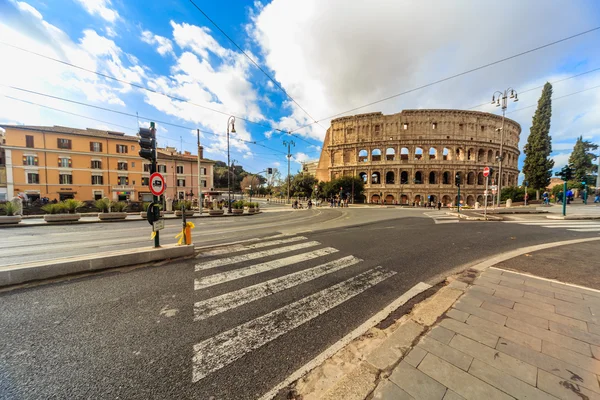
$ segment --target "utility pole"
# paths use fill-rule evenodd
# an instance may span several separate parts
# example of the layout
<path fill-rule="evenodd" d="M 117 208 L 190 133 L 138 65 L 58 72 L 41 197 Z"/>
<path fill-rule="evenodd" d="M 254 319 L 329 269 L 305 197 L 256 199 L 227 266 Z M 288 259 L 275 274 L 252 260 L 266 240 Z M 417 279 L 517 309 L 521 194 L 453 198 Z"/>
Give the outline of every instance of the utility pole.
<path fill-rule="evenodd" d="M 287 146 L 288 150 L 287 153 L 288 167 L 287 184 L 288 182 L 287 189 L 287 204 L 291 203 L 290 202 L 290 188 L 291 184 L 290 173 L 290 163 L 292 154 L 291 153 L 291 146 L 295 147 L 295 143 L 294 142 L 290 140 L 289 142 L 287 141 L 283 141 L 284 146 Z"/>
<path fill-rule="evenodd" d="M 512 88 L 508 88 L 502 92 L 497 91 L 493 94 L 492 103 L 497 106 L 501 106 L 502 110 L 502 121 L 501 128 L 497 129 L 496 131 L 500 130 L 500 151 L 498 159 L 498 164 L 499 169 L 498 173 L 497 192 L 497 207 L 500 208 L 501 198 L 501 188 L 503 179 L 502 174 L 503 150 L 503 136 L 505 121 L 505 114 L 507 106 L 507 102 L 509 97 L 508 94 L 510 91 L 510 97 L 514 102 L 518 102 L 518 95 L 516 91 Z M 496 93 L 498 95 L 497 100 L 495 97 Z"/>
<path fill-rule="evenodd" d="M 201 170 L 202 172 L 201 165 L 201 153 L 200 136 L 200 132 L 198 128 L 197 130 L 197 153 L 198 175 L 198 205 L 200 216 L 202 213 L 202 189 Z"/>
<path fill-rule="evenodd" d="M 600 153 L 598 156 L 598 167 L 597 171 L 596 186 L 596 190 L 597 192 L 600 191 Z"/>

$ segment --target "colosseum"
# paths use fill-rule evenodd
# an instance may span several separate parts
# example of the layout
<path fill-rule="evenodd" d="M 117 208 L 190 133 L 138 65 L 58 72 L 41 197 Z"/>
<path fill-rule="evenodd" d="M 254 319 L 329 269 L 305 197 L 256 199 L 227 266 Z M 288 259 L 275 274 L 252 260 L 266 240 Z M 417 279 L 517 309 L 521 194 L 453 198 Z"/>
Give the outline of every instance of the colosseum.
<path fill-rule="evenodd" d="M 327 131 L 317 169 L 316 177 L 320 180 L 327 181 L 343 176 L 359 176 L 365 183 L 365 199 L 367 203 L 410 204 L 421 205 L 428 201 L 436 203 L 440 201 L 445 205 L 456 204 L 458 200 L 454 178 L 457 173 L 461 175 L 461 203 L 473 206 L 477 200 L 482 205 L 485 187 L 484 166 L 494 167 L 494 183 L 498 178 L 498 159 L 500 151 L 500 137 L 501 117 L 493 114 L 474 111 L 448 110 L 404 110 L 392 115 L 384 115 L 380 112 L 356 115 L 334 119 Z M 519 172 L 518 168 L 520 125 L 513 120 L 505 119 L 503 141 L 502 187 L 517 185 Z"/>

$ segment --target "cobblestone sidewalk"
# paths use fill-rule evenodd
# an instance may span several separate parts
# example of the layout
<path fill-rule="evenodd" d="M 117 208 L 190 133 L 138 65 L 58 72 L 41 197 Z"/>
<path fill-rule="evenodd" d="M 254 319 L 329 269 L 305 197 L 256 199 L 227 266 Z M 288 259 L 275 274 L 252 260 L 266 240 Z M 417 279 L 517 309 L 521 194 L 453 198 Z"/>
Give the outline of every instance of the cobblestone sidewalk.
<path fill-rule="evenodd" d="M 600 291 L 566 284 L 490 267 L 470 284 L 456 280 L 450 285 L 465 290 L 464 294 L 435 326 L 418 343 L 377 387 L 371 398 L 389 400 L 418 399 L 466 399 L 481 400 L 504 399 L 566 399 L 585 400 L 600 399 Z"/>

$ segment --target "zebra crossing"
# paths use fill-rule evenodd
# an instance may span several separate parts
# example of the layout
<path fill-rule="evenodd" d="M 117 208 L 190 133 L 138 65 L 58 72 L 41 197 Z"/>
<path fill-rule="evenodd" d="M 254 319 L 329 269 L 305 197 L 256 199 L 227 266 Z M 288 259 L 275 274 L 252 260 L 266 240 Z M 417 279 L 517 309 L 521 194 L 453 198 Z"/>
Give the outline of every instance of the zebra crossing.
<path fill-rule="evenodd" d="M 505 223 L 512 224 L 516 224 L 528 226 L 537 226 L 552 229 L 564 229 L 575 232 L 600 232 L 600 220 L 595 221 L 593 220 L 588 221 L 584 220 L 540 220 L 536 221 L 530 220 L 513 220 L 511 221 L 502 221 Z"/>
<path fill-rule="evenodd" d="M 459 218 L 455 216 L 449 215 L 447 215 L 446 211 L 435 211 L 431 212 L 426 212 L 423 214 L 434 220 L 435 224 L 455 223 L 459 222 Z"/>
<path fill-rule="evenodd" d="M 314 281 L 359 264 L 365 261 L 352 255 L 341 256 L 337 254 L 339 250 L 332 247 L 323 247 L 321 243 L 302 236 L 293 237 L 206 251 L 198 255 L 199 262 L 195 266 L 194 288 L 200 296 L 202 290 L 218 285 L 239 280 L 269 271 L 282 272 L 280 276 L 249 285 L 229 292 L 195 302 L 194 307 L 194 323 L 205 323 L 210 318 L 295 287 L 304 283 Z M 348 278 L 336 280 L 334 284 L 248 321 L 203 340 L 193 346 L 192 369 L 192 383 L 197 382 L 267 344 L 340 305 L 391 277 L 397 273 L 380 266 L 367 269 L 361 269 Z M 310 262 L 308 269 L 299 263 Z"/>

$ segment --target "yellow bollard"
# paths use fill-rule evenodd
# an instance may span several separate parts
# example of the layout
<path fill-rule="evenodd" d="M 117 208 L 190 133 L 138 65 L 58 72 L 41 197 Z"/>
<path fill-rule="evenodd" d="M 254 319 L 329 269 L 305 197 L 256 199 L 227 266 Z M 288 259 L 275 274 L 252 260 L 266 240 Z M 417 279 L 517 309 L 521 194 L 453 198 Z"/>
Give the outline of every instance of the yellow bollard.
<path fill-rule="evenodd" d="M 187 222 L 185 228 L 183 228 L 181 232 L 175 236 L 176 239 L 180 239 L 178 241 L 178 245 L 188 245 L 192 244 L 192 240 L 191 229 L 194 229 L 195 227 L 194 223 L 190 222 Z"/>

